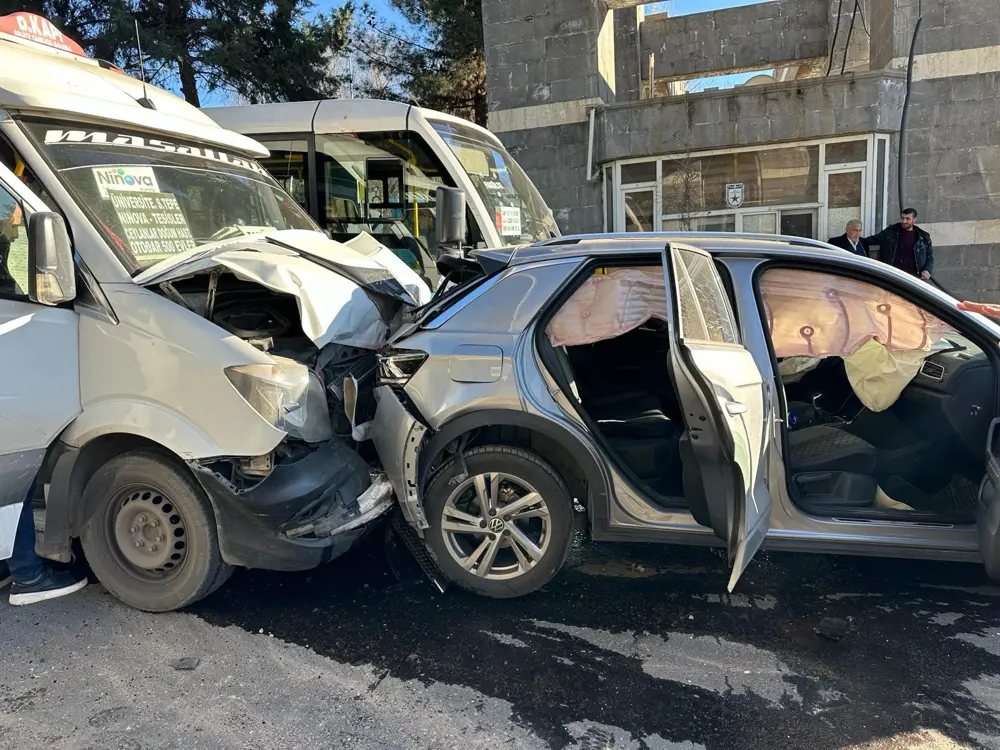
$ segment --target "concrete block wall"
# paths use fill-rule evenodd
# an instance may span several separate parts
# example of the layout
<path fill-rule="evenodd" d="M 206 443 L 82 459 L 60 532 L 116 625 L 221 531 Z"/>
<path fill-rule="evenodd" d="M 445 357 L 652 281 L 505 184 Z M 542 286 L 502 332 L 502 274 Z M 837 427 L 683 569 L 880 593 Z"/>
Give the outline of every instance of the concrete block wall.
<path fill-rule="evenodd" d="M 539 4 L 531 0 L 484 0 L 483 9 L 489 107 L 491 111 L 551 103 L 599 98 L 606 102 L 614 98 L 614 31 L 612 17 L 602 0 L 561 0 L 557 3 Z"/>
<path fill-rule="evenodd" d="M 776 63 L 826 57 L 828 50 L 828 9 L 826 3 L 815 0 L 776 0 L 747 6 L 685 16 L 650 15 L 645 17 L 640 28 L 642 61 L 653 52 L 656 78 L 684 78 L 716 72 L 722 73 L 760 68 Z"/>
<path fill-rule="evenodd" d="M 587 161 L 590 108 L 615 100 L 618 74 L 615 51 L 618 34 L 628 32 L 623 26 L 616 28 L 614 15 L 603 0 L 562 0 L 550 3 L 538 3 L 533 0 L 483 0 L 490 125 L 531 177 L 554 212 L 562 231 L 601 231 L 601 182 L 589 180 Z M 623 85 L 637 88 L 639 81 L 623 74 Z M 597 224 L 593 224 L 591 213 L 597 216 Z M 637 10 L 632 9 L 633 25 Z"/>
<path fill-rule="evenodd" d="M 971 299 L 1000 302 L 1000 29 L 997 0 L 922 0 L 922 26 L 915 51 L 914 77 L 906 138 L 905 203 L 920 210 L 919 223 L 930 231 L 935 245 L 936 277 L 952 294 Z M 904 70 L 916 16 L 916 2 L 896 0 L 891 66 Z M 899 214 L 896 183 L 892 182 L 890 218 Z"/>
<path fill-rule="evenodd" d="M 869 70 L 871 40 L 865 30 L 865 23 L 868 19 L 861 4 L 857 7 L 854 0 L 830 0 L 829 5 L 829 54 L 832 59 L 831 75 L 839 74 L 842 69 L 845 73 Z"/>
<path fill-rule="evenodd" d="M 904 91 L 904 78 L 899 72 L 873 72 L 847 75 L 833 79 L 809 79 L 675 97 L 648 99 L 638 104 L 610 106 L 600 109 L 597 119 L 597 159 L 602 162 L 648 155 L 676 154 L 734 146 L 756 145 L 870 132 L 891 132 L 898 129 Z"/>

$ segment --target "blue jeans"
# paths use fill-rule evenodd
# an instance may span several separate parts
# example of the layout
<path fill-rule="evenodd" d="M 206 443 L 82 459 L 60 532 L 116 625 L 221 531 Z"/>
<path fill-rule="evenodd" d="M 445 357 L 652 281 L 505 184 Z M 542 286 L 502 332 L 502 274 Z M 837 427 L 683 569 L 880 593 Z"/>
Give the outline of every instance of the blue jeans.
<path fill-rule="evenodd" d="M 36 537 L 32 504 L 35 486 L 33 482 L 25 500 L 16 531 L 12 555 L 7 562 L 9 568 L 15 582 L 20 584 L 33 583 L 44 575 L 45 569 L 42 561 L 35 552 Z"/>

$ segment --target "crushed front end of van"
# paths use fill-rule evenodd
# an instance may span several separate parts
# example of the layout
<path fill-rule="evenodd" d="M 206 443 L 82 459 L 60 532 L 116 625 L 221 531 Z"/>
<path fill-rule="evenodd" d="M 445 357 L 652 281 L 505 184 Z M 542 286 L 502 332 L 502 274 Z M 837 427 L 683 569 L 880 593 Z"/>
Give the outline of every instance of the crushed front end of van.
<path fill-rule="evenodd" d="M 271 362 L 228 367 L 225 374 L 253 411 L 288 436 L 266 455 L 187 461 L 215 509 L 221 553 L 228 564 L 276 570 L 305 570 L 329 561 L 346 552 L 370 524 L 393 506 L 393 489 L 383 472 L 372 468 L 377 459 L 366 441 L 365 425 L 354 425 L 353 415 L 374 414 L 373 388 L 377 349 L 383 345 L 405 311 L 430 300 L 426 285 L 389 250 L 364 233 L 345 245 L 313 232 L 290 230 L 238 236 L 171 257 L 135 277 L 135 281 L 210 321 L 269 357 Z"/>

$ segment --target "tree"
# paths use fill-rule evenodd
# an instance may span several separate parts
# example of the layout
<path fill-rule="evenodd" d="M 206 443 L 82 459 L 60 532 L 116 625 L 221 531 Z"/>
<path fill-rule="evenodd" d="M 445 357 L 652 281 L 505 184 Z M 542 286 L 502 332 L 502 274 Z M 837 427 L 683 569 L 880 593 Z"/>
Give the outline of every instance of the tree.
<path fill-rule="evenodd" d="M 307 18 L 314 4 L 309 0 L 0 0 L 0 15 L 24 9 L 45 16 L 78 42 L 91 54 L 114 63 L 136 76 L 140 72 L 134 23 L 138 20 L 147 81 L 162 85 L 175 77 L 187 102 L 200 107 L 201 92 L 228 91 L 251 103 L 329 98 L 339 95 L 341 82 L 329 67 L 330 56 L 344 48 L 353 12 L 350 0 L 330 15 L 320 14 Z"/>
<path fill-rule="evenodd" d="M 356 34 L 352 36 L 351 48 L 367 66 L 375 66 L 383 79 L 388 75 L 393 84 L 387 88 L 390 95 L 404 100 L 413 99 L 423 106 L 457 115 L 486 126 L 488 115 L 481 0 L 389 0 L 406 22 L 405 28 L 383 21 L 369 5 L 362 6 Z M 366 95 L 377 95 L 376 91 L 365 91 Z"/>

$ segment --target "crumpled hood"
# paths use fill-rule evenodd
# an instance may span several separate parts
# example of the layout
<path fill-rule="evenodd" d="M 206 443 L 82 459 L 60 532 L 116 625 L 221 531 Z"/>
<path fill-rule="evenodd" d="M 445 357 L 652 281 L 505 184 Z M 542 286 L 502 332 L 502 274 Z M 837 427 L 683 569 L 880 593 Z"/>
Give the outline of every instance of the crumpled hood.
<path fill-rule="evenodd" d="M 432 294 L 425 282 L 390 250 L 369 235 L 362 234 L 347 243 L 336 242 L 317 232 L 286 229 L 204 245 L 161 261 L 134 278 L 135 283 L 148 286 L 202 273 L 220 266 L 229 270 L 239 278 L 257 283 L 273 291 L 296 296 L 303 330 L 320 349 L 331 342 L 376 350 L 386 342 L 388 328 L 373 297 L 391 298 L 412 307 L 428 303 Z"/>

